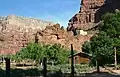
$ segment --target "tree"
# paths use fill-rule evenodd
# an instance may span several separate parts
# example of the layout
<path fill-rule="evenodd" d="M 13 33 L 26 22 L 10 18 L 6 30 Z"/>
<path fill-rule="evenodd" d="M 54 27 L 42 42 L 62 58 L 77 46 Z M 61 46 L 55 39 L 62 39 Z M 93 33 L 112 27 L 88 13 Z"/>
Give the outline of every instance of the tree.
<path fill-rule="evenodd" d="M 91 63 L 94 65 L 97 65 L 97 70 L 99 73 L 99 66 L 102 66 L 110 62 L 111 59 L 112 61 L 113 48 L 112 43 L 113 45 L 113 40 L 109 38 L 105 32 L 101 32 L 91 38 L 91 40 L 84 43 L 82 47 L 83 52 L 85 52 L 92 55 L 91 59 Z"/>
<path fill-rule="evenodd" d="M 13 56 L 14 59 L 21 60 L 26 59 L 30 59 L 38 61 L 43 59 L 44 56 L 43 51 L 44 53 L 44 49 L 41 44 L 33 43 L 29 43 L 27 47 L 23 48 L 19 51 L 17 52 L 15 56 Z"/>
<path fill-rule="evenodd" d="M 47 57 L 48 62 L 49 61 L 52 61 L 56 63 L 56 64 L 67 63 L 69 54 L 69 51 L 67 50 L 59 44 L 47 45 L 42 45 L 38 43 L 29 43 L 27 47 L 23 48 L 18 52 L 17 52 L 15 56 L 12 56 L 12 58 L 17 60 L 30 59 L 34 60 L 38 62 L 42 62 L 43 58 L 46 57 Z"/>
<path fill-rule="evenodd" d="M 47 45 L 45 46 L 46 50 L 45 49 L 45 54 L 48 60 L 54 62 L 56 64 L 61 64 L 69 62 L 68 61 L 68 56 L 70 55 L 70 51 L 66 49 L 62 46 L 59 44 L 55 44 L 51 45 Z"/>
<path fill-rule="evenodd" d="M 117 59 L 118 56 L 120 56 L 120 52 L 119 54 L 120 48 L 120 30 L 119 32 L 120 28 L 120 12 L 118 11 L 114 13 L 108 13 L 102 16 L 102 18 L 103 24 L 99 26 L 101 27 L 97 28 L 99 29 L 99 33 L 92 37 L 90 41 L 89 42 L 85 42 L 85 43 L 82 48 L 84 52 L 91 53 L 92 55 L 92 62 L 95 62 L 98 58 L 98 62 L 103 64 L 110 63 L 107 61 L 112 60 L 114 60 L 115 66 L 116 68 L 117 64 L 117 61 L 119 61 L 119 58 Z M 107 59 L 106 61 L 103 61 L 107 63 L 100 62 L 100 60 L 104 60 Z M 114 54 L 113 52 L 114 50 Z"/>
<path fill-rule="evenodd" d="M 106 32 L 107 36 L 108 36 L 113 39 L 114 43 L 113 42 L 114 50 L 114 58 L 115 62 L 113 63 L 115 63 L 115 67 L 117 67 L 117 56 L 119 49 L 118 49 L 120 46 L 120 12 L 118 11 L 114 12 L 116 13 L 109 13 L 105 14 L 102 18 L 104 24 L 102 26 L 101 24 L 100 31 L 102 31 Z"/>

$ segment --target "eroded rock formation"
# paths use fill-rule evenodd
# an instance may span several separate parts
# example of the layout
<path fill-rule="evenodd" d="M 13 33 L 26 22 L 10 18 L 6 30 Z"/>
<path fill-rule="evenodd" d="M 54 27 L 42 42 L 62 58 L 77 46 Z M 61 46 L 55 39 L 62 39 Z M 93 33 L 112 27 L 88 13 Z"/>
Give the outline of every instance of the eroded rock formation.
<path fill-rule="evenodd" d="M 39 40 L 40 43 L 49 44 L 51 44 L 58 43 L 62 45 L 66 48 L 70 49 L 72 43 L 74 47 L 74 50 L 76 50 L 80 52 L 82 51 L 81 48 L 83 43 L 88 40 L 90 39 L 91 35 L 84 35 L 86 36 L 82 35 L 74 36 L 72 31 L 70 31 L 68 32 L 62 29 L 61 29 L 59 24 L 51 26 L 45 28 L 45 30 L 41 31 L 38 32 L 38 36 Z"/>
<path fill-rule="evenodd" d="M 9 15 L 11 16 L 4 17 L 0 17 L 0 53 L 3 54 L 12 54 L 10 53 L 14 54 L 22 48 L 26 46 L 28 42 L 33 41 L 34 41 L 34 36 L 36 35 L 34 35 L 37 31 L 42 30 L 46 28 L 46 26 L 52 26 L 54 23 L 46 21 L 44 21 L 36 19 L 30 18 L 20 17 L 13 15 Z"/>
<path fill-rule="evenodd" d="M 82 51 L 81 48 L 83 43 L 88 40 L 90 39 L 91 35 L 82 35 L 74 36 L 72 31 L 70 31 L 68 32 L 61 27 L 60 26 L 59 24 L 54 25 L 52 26 L 48 26 L 43 30 L 37 30 L 36 32 L 33 30 L 26 32 L 26 30 L 18 30 L 12 26 L 16 26 L 17 25 L 3 24 L 1 23 L 2 28 L 4 27 L 2 26 L 6 26 L 6 28 L 4 29 L 1 29 L 0 36 L 0 54 L 14 54 L 22 48 L 27 46 L 28 43 L 32 41 L 35 41 L 35 36 L 37 36 L 38 40 L 39 43 L 46 44 L 53 44 L 58 43 L 62 45 L 66 48 L 70 49 L 72 43 L 74 47 L 74 50 L 76 50 L 80 52 Z M 9 25 L 9 29 L 8 27 Z"/>
<path fill-rule="evenodd" d="M 77 29 L 75 28 L 79 29 L 86 30 L 92 27 L 96 21 L 95 20 L 95 15 L 96 11 L 100 9 L 100 7 L 104 4 L 104 0 L 82 0 L 81 3 L 81 5 L 79 13 L 75 14 L 69 21 L 69 25 L 68 23 L 69 27 L 68 25 L 68 30 Z"/>
<path fill-rule="evenodd" d="M 101 16 L 107 12 L 112 12 L 116 9 L 120 9 L 120 0 L 81 0 L 81 5 L 79 13 L 75 14 L 69 21 L 68 26 L 67 30 L 68 28 L 68 31 L 73 31 L 77 29 L 82 30 L 88 30 L 96 26 L 99 22 L 101 18 Z"/>
<path fill-rule="evenodd" d="M 50 26 L 54 24 L 54 23 L 47 21 L 40 20 L 38 19 L 25 17 L 13 15 L 10 15 L 6 17 L 0 17 L 0 20 L 7 24 L 8 26 L 8 24 L 11 25 L 15 25 L 11 27 L 10 25 L 9 31 L 10 29 L 10 28 L 17 30 L 21 30 L 26 29 L 26 31 L 30 29 L 35 30 L 35 29 L 39 29 L 42 30 L 46 28 L 46 26 Z M 13 28 L 13 27 L 14 27 L 15 28 Z"/>

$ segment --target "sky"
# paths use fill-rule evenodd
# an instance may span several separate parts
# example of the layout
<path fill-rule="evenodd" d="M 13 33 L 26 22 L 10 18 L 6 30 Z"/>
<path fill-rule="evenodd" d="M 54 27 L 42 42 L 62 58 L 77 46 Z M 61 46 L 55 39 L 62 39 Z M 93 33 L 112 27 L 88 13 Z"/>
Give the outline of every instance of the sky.
<path fill-rule="evenodd" d="M 38 19 L 52 21 L 55 23 L 60 23 L 61 25 L 62 26 L 67 27 L 68 22 L 71 17 L 79 11 L 80 7 L 80 0 L 1 0 L 0 3 L 0 16 L 7 16 L 13 14 L 20 16 L 31 17 L 36 18 L 40 18 Z"/>

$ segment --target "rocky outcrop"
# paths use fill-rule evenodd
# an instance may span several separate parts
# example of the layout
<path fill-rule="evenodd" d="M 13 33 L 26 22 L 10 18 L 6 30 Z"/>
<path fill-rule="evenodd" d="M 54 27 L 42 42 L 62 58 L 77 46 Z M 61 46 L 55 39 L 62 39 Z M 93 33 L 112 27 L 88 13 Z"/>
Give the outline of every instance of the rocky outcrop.
<path fill-rule="evenodd" d="M 57 24 L 52 26 L 48 26 L 43 30 L 39 30 L 36 32 L 33 30 L 32 30 L 28 32 L 27 32 L 24 30 L 15 30 L 16 28 L 12 27 L 16 25 L 13 25 L 8 24 L 4 25 L 6 24 L 2 24 L 0 25 L 5 26 L 7 27 L 3 29 L 1 29 L 0 36 L 0 54 L 14 54 L 22 48 L 26 47 L 29 42 L 34 41 L 35 41 L 36 37 L 35 39 L 36 35 L 37 35 L 38 42 L 44 44 L 53 44 L 58 43 L 65 47 L 66 48 L 70 49 L 72 43 L 74 47 L 74 50 L 76 50 L 80 52 L 82 51 L 81 48 L 83 43 L 88 40 L 90 39 L 91 35 L 81 35 L 75 36 L 74 37 L 73 32 L 69 31 L 68 33 L 67 31 L 63 29 L 64 28 L 59 26 L 61 25 Z M 9 25 L 9 28 L 6 28 L 8 27 Z"/>
<path fill-rule="evenodd" d="M 45 30 L 40 31 L 39 30 L 37 35 L 39 40 L 38 42 L 40 43 L 47 44 L 51 44 L 58 43 L 62 45 L 66 48 L 70 49 L 71 45 L 72 43 L 74 47 L 74 50 L 76 50 L 80 52 L 82 51 L 81 48 L 83 43 L 88 40 L 90 39 L 91 35 L 82 35 L 74 36 L 72 32 L 70 31 L 68 32 L 62 29 L 61 29 L 59 24 L 51 26 L 45 28 Z"/>
<path fill-rule="evenodd" d="M 0 17 L 0 21 L 1 20 L 5 23 L 10 25 L 14 25 L 14 28 L 13 28 L 10 26 L 12 29 L 19 30 L 26 29 L 27 30 L 32 29 L 33 30 L 38 29 L 42 30 L 46 28 L 46 26 L 50 26 L 54 25 L 54 23 L 47 21 L 40 20 L 38 19 L 25 17 L 13 15 L 10 15 L 6 17 Z"/>
<path fill-rule="evenodd" d="M 103 4 L 104 4 L 104 0 L 82 0 L 81 3 L 81 5 L 79 13 L 75 14 L 69 21 L 68 28 L 68 30 L 72 30 L 77 28 L 78 29 L 87 30 L 93 27 L 93 25 L 96 25 L 94 23 L 96 22 L 95 17 L 95 13 L 96 15 L 97 9 L 98 11 Z"/>
<path fill-rule="evenodd" d="M 34 35 L 37 31 L 42 30 L 46 28 L 46 26 L 52 26 L 54 23 L 46 21 L 38 20 L 39 19 L 29 18 L 21 17 L 13 15 L 9 15 L 11 16 L 4 17 L 0 17 L 0 54 L 14 54 L 22 48 L 27 46 L 28 42 L 33 41 L 34 41 L 35 35 Z"/>
<path fill-rule="evenodd" d="M 88 30 L 95 27 L 99 22 L 101 18 L 102 15 L 108 12 L 114 12 L 116 8 L 117 9 L 120 9 L 120 0 L 81 0 L 81 5 L 79 13 L 75 14 L 69 21 L 68 26 L 67 30 L 68 28 L 68 31 L 73 31 L 77 29 L 78 31 L 78 29 L 81 30 Z"/>

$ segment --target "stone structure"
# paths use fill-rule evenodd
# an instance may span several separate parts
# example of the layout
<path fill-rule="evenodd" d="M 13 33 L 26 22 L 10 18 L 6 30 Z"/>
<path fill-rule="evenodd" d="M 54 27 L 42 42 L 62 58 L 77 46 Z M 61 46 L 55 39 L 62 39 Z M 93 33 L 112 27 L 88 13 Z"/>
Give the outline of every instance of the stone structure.
<path fill-rule="evenodd" d="M 82 0 L 81 3 L 81 5 L 79 13 L 75 14 L 69 21 L 68 26 L 67 30 L 68 28 L 68 31 L 73 31 L 77 29 L 82 30 L 88 30 L 96 26 L 96 24 L 97 26 L 101 18 L 101 16 L 107 12 L 112 12 L 116 9 L 120 9 L 120 0 Z"/>

